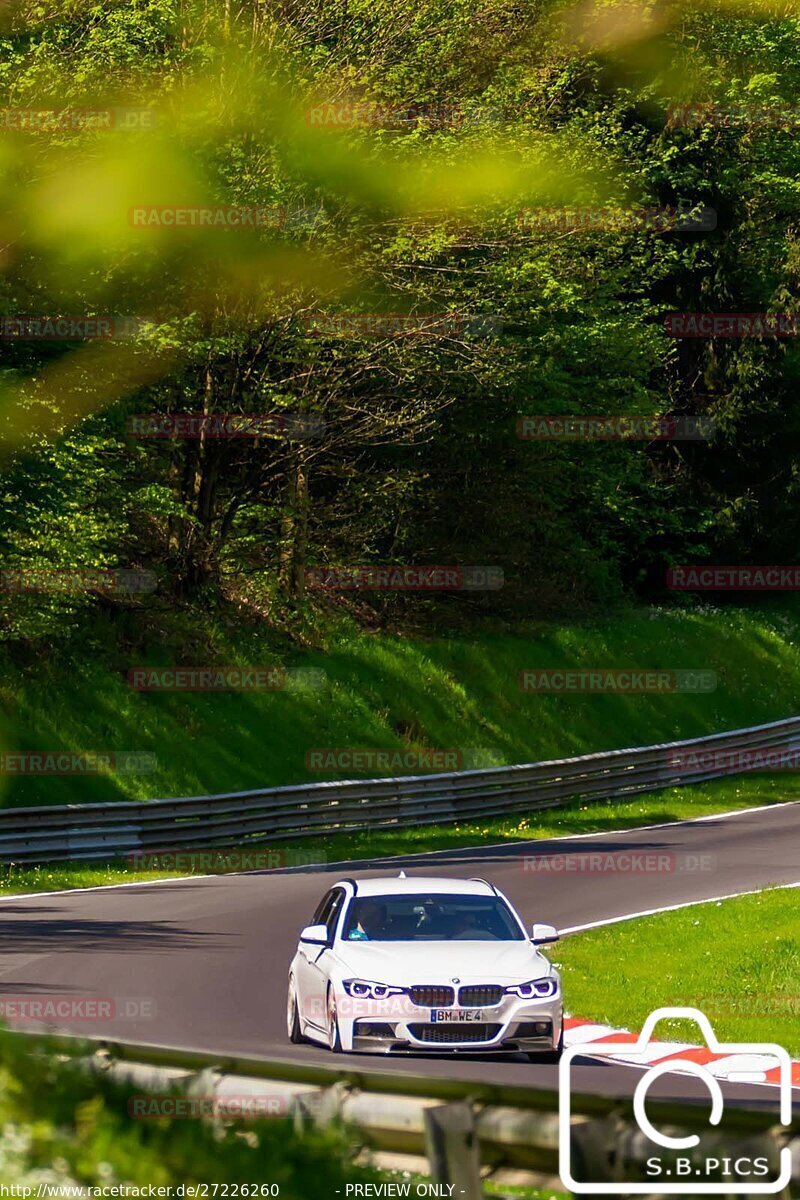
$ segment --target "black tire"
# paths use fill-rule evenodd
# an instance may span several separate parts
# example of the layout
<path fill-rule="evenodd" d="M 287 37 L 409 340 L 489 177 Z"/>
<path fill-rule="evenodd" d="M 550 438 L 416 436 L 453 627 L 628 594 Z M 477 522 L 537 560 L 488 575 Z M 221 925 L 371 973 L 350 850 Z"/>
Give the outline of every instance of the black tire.
<path fill-rule="evenodd" d="M 562 1056 L 564 1048 L 564 1030 L 563 1023 L 557 1047 L 553 1050 L 540 1053 L 534 1052 L 529 1052 L 527 1056 L 529 1061 L 533 1063 L 548 1064 L 557 1064 L 560 1060 Z"/>
<path fill-rule="evenodd" d="M 328 1031 L 329 1043 L 329 1047 L 332 1053 L 339 1054 L 343 1053 L 340 1033 L 333 995 L 332 991 L 329 986 L 327 996 Z"/>
<path fill-rule="evenodd" d="M 557 1065 L 562 1057 L 562 1049 L 557 1049 L 554 1051 L 548 1051 L 540 1053 L 530 1052 L 527 1055 L 529 1062 L 545 1065 Z"/>
<path fill-rule="evenodd" d="M 294 981 L 290 977 L 287 1001 L 287 1024 L 289 1040 L 293 1044 L 304 1044 L 306 1041 L 301 1028 Z"/>

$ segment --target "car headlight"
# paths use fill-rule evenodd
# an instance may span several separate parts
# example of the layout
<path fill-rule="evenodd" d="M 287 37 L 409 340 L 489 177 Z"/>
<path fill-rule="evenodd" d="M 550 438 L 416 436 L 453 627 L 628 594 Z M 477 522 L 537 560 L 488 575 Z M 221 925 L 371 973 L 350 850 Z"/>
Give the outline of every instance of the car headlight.
<path fill-rule="evenodd" d="M 546 977 L 508 986 L 505 990 L 506 994 L 512 994 L 524 999 L 541 999 L 552 998 L 558 993 L 559 987 L 557 979 L 553 977 Z"/>
<path fill-rule="evenodd" d="M 401 994 L 406 990 L 400 987 L 358 979 L 343 980 L 343 986 L 347 994 L 352 997 L 357 998 L 381 1000 L 393 995 Z"/>

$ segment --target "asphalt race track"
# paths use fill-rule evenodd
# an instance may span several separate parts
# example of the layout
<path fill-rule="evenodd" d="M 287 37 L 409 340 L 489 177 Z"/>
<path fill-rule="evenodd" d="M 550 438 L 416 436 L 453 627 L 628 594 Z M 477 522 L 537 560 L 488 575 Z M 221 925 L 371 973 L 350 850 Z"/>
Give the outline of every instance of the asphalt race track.
<path fill-rule="evenodd" d="M 800 880 L 800 802 L 730 816 L 564 840 L 540 841 L 314 869 L 241 874 L 0 900 L 0 1001 L 7 1006 L 22 997 L 99 997 L 114 1000 L 111 1017 L 63 1021 L 60 1029 L 220 1052 L 333 1061 L 322 1048 L 290 1045 L 285 1034 L 286 974 L 300 928 L 308 922 L 323 890 L 338 877 L 397 873 L 402 868 L 413 875 L 485 876 L 505 891 L 529 926 L 534 920 L 551 922 L 563 930 L 667 906 L 736 894 Z M 557 1085 L 557 1068 L 509 1058 L 463 1058 L 392 1057 L 393 1069 L 542 1086 Z M 574 1072 L 576 1089 L 629 1096 L 640 1074 L 636 1068 L 584 1059 Z M 664 1078 L 651 1093 L 706 1099 L 702 1084 L 688 1075 Z M 777 1089 L 724 1084 L 727 1097 L 773 1107 Z M 623 869 L 630 852 L 659 855 L 659 870 L 645 873 Z M 564 854 L 602 855 L 592 870 L 564 871 Z M 388 1065 L 382 1056 L 358 1056 L 347 1063 Z M 769 1029 L 763 1040 L 779 1039 L 780 1029 Z"/>

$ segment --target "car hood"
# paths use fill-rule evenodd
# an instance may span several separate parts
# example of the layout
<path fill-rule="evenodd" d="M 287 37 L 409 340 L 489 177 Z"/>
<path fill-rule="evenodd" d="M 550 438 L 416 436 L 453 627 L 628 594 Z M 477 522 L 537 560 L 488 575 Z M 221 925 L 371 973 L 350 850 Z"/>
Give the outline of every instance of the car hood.
<path fill-rule="evenodd" d="M 482 981 L 504 983 L 527 980 L 548 975 L 552 969 L 548 960 L 528 941 L 498 943 L 481 941 L 399 942 L 344 942 L 337 945 L 337 955 L 349 973 L 365 979 L 395 985 L 426 984 L 450 984 L 454 976 L 463 982 Z"/>

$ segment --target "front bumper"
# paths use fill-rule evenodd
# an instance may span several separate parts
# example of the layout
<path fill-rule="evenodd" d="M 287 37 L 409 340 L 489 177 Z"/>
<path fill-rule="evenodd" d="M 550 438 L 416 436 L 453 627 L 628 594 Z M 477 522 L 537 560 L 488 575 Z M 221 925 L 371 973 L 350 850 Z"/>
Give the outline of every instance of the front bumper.
<path fill-rule="evenodd" d="M 355 1052 L 392 1054 L 413 1053 L 438 1054 L 475 1053 L 546 1053 L 555 1050 L 560 1041 L 563 1016 L 561 998 L 557 996 L 547 1000 L 535 1001 L 506 997 L 499 1005 L 483 1007 L 480 1022 L 431 1022 L 431 1009 L 407 1005 L 403 1014 L 364 1011 L 354 1018 L 339 1019 L 343 1049 Z"/>

